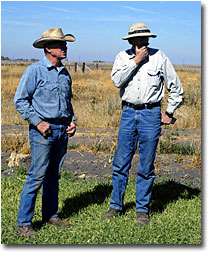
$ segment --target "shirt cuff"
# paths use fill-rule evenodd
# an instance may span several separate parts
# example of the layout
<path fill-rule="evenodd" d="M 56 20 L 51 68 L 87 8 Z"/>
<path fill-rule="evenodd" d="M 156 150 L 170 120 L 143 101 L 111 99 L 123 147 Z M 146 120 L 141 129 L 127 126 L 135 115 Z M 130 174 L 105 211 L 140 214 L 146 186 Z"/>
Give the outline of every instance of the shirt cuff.
<path fill-rule="evenodd" d="M 29 121 L 32 125 L 36 126 L 40 123 L 41 123 L 42 120 L 38 117 L 36 115 L 32 115 L 34 116 L 30 117 Z"/>
<path fill-rule="evenodd" d="M 167 112 L 170 113 L 174 113 L 174 112 L 176 109 L 176 107 L 174 106 L 168 105 L 166 109 Z"/>
<path fill-rule="evenodd" d="M 75 116 L 72 116 L 72 122 L 73 120 L 76 125 L 76 120 Z"/>

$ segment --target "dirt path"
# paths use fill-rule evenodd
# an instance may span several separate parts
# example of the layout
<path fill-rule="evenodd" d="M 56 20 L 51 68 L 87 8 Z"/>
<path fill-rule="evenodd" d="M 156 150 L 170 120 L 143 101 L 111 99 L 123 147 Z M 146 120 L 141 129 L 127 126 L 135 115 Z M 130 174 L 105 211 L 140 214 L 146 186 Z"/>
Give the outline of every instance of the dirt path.
<path fill-rule="evenodd" d="M 112 171 L 112 156 L 103 152 L 96 155 L 87 148 L 94 150 L 94 147 L 102 143 L 105 146 L 116 141 L 117 133 L 117 129 L 114 131 L 106 130 L 107 131 L 101 130 L 81 129 L 77 129 L 77 135 L 69 140 L 69 146 L 82 145 L 86 145 L 87 151 L 73 150 L 68 150 L 64 164 L 62 169 L 71 172 L 76 177 L 86 179 L 90 178 L 99 179 L 111 179 Z M 165 177 L 180 183 L 185 184 L 193 188 L 201 186 L 201 172 L 195 168 L 188 166 L 191 164 L 190 157 L 182 156 L 182 159 L 178 159 L 177 154 L 157 154 L 155 163 L 156 171 L 156 180 Z M 27 127 L 2 127 L 2 139 L 7 135 L 25 134 L 27 136 L 28 132 Z M 13 175 L 16 168 L 5 169 L 7 166 L 10 154 L 2 152 L 1 159 L 2 175 Z M 134 175 L 137 173 L 139 160 L 139 156 L 136 154 L 133 159 L 131 168 L 130 175 Z M 28 169 L 30 168 L 31 161 L 31 157 L 27 156 L 20 161 L 20 165 Z M 196 136 L 200 133 L 187 131 L 187 132 L 183 133 L 186 138 L 181 138 L 189 141 L 188 135 L 192 135 Z"/>

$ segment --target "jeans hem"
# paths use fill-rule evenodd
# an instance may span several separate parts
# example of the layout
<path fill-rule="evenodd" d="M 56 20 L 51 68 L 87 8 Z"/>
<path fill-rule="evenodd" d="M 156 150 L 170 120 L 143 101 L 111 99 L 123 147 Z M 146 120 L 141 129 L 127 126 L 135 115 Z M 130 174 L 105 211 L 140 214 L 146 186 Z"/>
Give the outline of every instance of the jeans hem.
<path fill-rule="evenodd" d="M 111 208 L 115 209 L 119 211 L 122 211 L 122 208 L 119 208 L 118 206 L 111 204 L 110 207 Z"/>
<path fill-rule="evenodd" d="M 137 212 L 147 213 L 148 215 L 148 210 L 142 209 L 136 209 L 136 213 Z"/>
<path fill-rule="evenodd" d="M 25 222 L 23 223 L 18 223 L 18 226 L 22 227 L 23 226 L 28 226 L 33 224 L 30 222 Z"/>

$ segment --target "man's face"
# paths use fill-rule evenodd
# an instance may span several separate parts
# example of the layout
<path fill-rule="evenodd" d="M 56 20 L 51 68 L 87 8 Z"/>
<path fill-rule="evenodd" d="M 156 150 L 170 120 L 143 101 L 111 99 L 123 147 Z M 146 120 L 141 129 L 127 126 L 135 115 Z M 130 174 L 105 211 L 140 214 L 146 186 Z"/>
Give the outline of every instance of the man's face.
<path fill-rule="evenodd" d="M 53 56 L 59 59 L 60 60 L 65 59 L 67 56 L 67 46 L 66 44 L 68 43 L 61 41 L 56 41 L 46 45 L 46 50 Z"/>
<path fill-rule="evenodd" d="M 149 45 L 148 40 L 149 42 L 149 37 L 133 37 L 135 38 L 130 38 L 129 41 L 130 44 L 135 47 L 136 45 L 139 49 L 143 46 L 147 46 Z"/>

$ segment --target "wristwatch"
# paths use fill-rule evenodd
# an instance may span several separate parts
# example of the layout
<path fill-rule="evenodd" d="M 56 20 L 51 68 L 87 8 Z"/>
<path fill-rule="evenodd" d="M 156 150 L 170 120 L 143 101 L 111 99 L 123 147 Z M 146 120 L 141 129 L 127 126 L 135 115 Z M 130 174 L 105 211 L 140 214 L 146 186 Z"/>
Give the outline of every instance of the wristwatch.
<path fill-rule="evenodd" d="M 166 113 L 165 111 L 166 115 L 170 118 L 173 118 L 173 113 L 170 113 L 166 111 Z"/>

